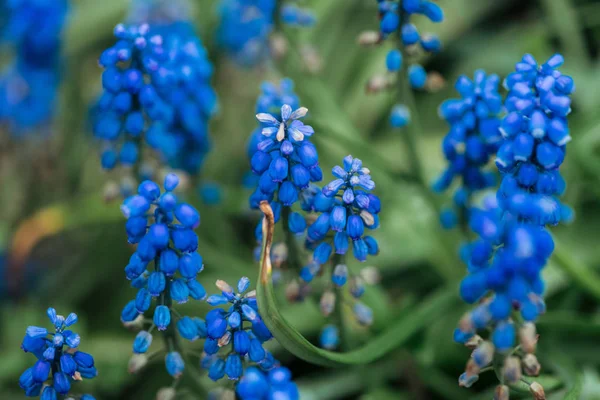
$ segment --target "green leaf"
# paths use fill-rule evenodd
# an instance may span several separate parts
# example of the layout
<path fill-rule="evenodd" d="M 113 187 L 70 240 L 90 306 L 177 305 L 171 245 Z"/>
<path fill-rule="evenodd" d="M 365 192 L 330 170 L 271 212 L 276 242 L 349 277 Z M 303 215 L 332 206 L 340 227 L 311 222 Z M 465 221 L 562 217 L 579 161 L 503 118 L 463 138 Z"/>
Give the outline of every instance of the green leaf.
<path fill-rule="evenodd" d="M 552 258 L 569 276 L 579 287 L 597 299 L 600 299 L 600 277 L 588 266 L 579 261 L 574 257 L 555 239 L 555 249 Z"/>
<path fill-rule="evenodd" d="M 455 305 L 455 295 L 453 288 L 445 288 L 426 299 L 417 307 L 397 320 L 383 332 L 358 349 L 343 353 L 339 353 L 323 350 L 310 343 L 304 336 L 288 323 L 282 315 L 277 304 L 272 282 L 272 266 L 270 260 L 270 250 L 273 238 L 274 224 L 274 215 L 267 201 L 261 203 L 261 209 L 264 213 L 263 226 L 263 239 L 260 266 L 259 281 L 257 285 L 257 299 L 264 322 L 281 345 L 297 357 L 314 364 L 329 367 L 339 367 L 350 365 L 366 364 L 379 359 L 403 344 L 432 320 L 441 316 Z"/>

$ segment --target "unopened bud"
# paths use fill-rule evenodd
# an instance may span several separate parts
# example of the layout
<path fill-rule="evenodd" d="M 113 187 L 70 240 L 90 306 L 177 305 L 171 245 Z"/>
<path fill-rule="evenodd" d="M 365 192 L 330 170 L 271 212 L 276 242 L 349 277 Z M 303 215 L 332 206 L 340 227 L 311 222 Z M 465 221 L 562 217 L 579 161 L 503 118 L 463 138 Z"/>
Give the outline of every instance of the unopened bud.
<path fill-rule="evenodd" d="M 480 371 L 480 368 L 474 360 L 470 359 L 467 363 L 465 370 L 467 377 L 478 375 Z"/>
<path fill-rule="evenodd" d="M 374 217 L 371 213 L 365 210 L 363 210 L 360 212 L 360 216 L 364 222 L 366 226 L 370 226 L 374 225 L 375 222 Z"/>
<path fill-rule="evenodd" d="M 446 81 L 442 75 L 439 72 L 433 71 L 427 74 L 427 80 L 426 78 L 425 88 L 427 91 L 435 93 L 443 89 L 446 85 Z"/>
<path fill-rule="evenodd" d="M 279 59 L 283 58 L 286 54 L 288 50 L 288 42 L 284 35 L 275 33 L 271 35 L 270 42 L 270 46 L 272 54 L 274 59 Z"/>
<path fill-rule="evenodd" d="M 498 385 L 494 393 L 494 396 L 493 400 L 509 400 L 509 387 L 505 385 Z"/>
<path fill-rule="evenodd" d="M 75 381 L 81 381 L 84 379 L 81 376 L 80 372 L 78 371 L 77 371 L 72 375 L 72 379 Z"/>
<path fill-rule="evenodd" d="M 377 93 L 387 88 L 391 87 L 392 83 L 388 77 L 384 75 L 374 75 L 367 83 L 366 88 L 366 92 L 370 94 Z"/>
<path fill-rule="evenodd" d="M 475 363 L 479 368 L 483 368 L 492 362 L 495 350 L 494 346 L 491 342 L 487 341 L 483 341 L 473 352 L 471 357 Z"/>
<path fill-rule="evenodd" d="M 546 400 L 545 392 L 544 391 L 543 386 L 536 382 L 533 382 L 530 386 L 530 391 L 532 394 L 535 400 Z"/>
<path fill-rule="evenodd" d="M 128 372 L 131 374 L 137 373 L 139 371 L 148 363 L 148 357 L 144 354 L 133 354 L 130 359 L 128 363 Z"/>
<path fill-rule="evenodd" d="M 523 369 L 524 373 L 529 376 L 538 376 L 541 370 L 541 366 L 537 358 L 534 354 L 526 354 L 522 359 Z"/>
<path fill-rule="evenodd" d="M 297 280 L 293 280 L 286 286 L 285 291 L 285 295 L 288 301 L 293 302 L 297 301 L 299 300 L 300 292 L 300 286 Z"/>
<path fill-rule="evenodd" d="M 370 266 L 363 268 L 360 272 L 360 276 L 364 281 L 366 283 L 370 285 L 374 285 L 379 283 L 381 279 L 381 276 L 379 271 L 376 267 L 372 266 Z"/>
<path fill-rule="evenodd" d="M 503 368 L 502 372 L 505 379 L 507 383 L 513 384 L 517 383 L 521 379 L 522 375 L 521 367 L 521 363 L 519 358 L 514 356 L 510 356 L 505 359 Z"/>
<path fill-rule="evenodd" d="M 252 290 L 248 292 L 244 295 L 244 298 L 256 298 L 256 290 Z"/>
<path fill-rule="evenodd" d="M 221 347 L 227 346 L 231 341 L 232 335 L 230 331 L 227 331 L 218 341 L 218 346 Z"/>
<path fill-rule="evenodd" d="M 465 332 L 473 332 L 474 330 L 474 326 L 471 318 L 470 313 L 465 313 L 458 323 L 460 331 Z"/>
<path fill-rule="evenodd" d="M 314 46 L 305 45 L 300 49 L 300 53 L 304 63 L 304 65 L 307 71 L 312 74 L 316 74 L 320 72 L 323 67 L 323 62 L 322 58 Z"/>
<path fill-rule="evenodd" d="M 324 316 L 329 316 L 334 311 L 335 307 L 335 301 L 336 297 L 334 293 L 331 291 L 327 291 L 325 292 L 324 292 L 320 300 L 320 305 L 321 311 Z"/>
<path fill-rule="evenodd" d="M 170 387 L 165 387 L 160 389 L 157 393 L 156 400 L 175 400 L 176 395 L 176 391 L 174 388 Z"/>
<path fill-rule="evenodd" d="M 537 342 L 539 337 L 536 332 L 536 328 L 535 323 L 527 322 L 520 328 L 519 333 L 520 342 L 521 348 L 524 352 L 529 353 L 534 353 L 536 349 Z"/>
<path fill-rule="evenodd" d="M 282 242 L 273 245 L 271 253 L 271 260 L 273 264 L 276 268 L 280 268 L 281 264 L 287 261 L 288 255 L 288 249 L 286 244 Z"/>
<path fill-rule="evenodd" d="M 382 38 L 379 32 L 375 31 L 363 31 L 358 35 L 357 39 L 357 43 L 361 46 L 367 47 L 369 46 L 373 46 L 379 44 L 382 40 Z"/>
<path fill-rule="evenodd" d="M 228 283 L 223 280 L 217 280 L 216 282 L 216 286 L 220 291 L 228 293 L 233 293 L 233 289 Z"/>
<path fill-rule="evenodd" d="M 364 280 L 359 276 L 355 276 L 351 278 L 349 282 L 350 292 L 354 298 L 359 298 L 363 295 L 365 291 Z"/>
<path fill-rule="evenodd" d="M 469 376 L 468 377 L 466 373 L 464 373 L 460 375 L 458 382 L 459 382 L 459 386 L 467 388 L 469 388 L 479 379 L 479 375 L 475 375 Z"/>
<path fill-rule="evenodd" d="M 137 331 L 143 329 L 144 325 L 144 318 L 143 314 L 139 314 L 133 321 L 125 321 L 123 322 L 123 326 L 132 331 Z"/>
<path fill-rule="evenodd" d="M 483 339 L 478 335 L 473 335 L 472 337 L 465 342 L 465 346 L 471 350 L 475 350 L 483 341 Z"/>
<path fill-rule="evenodd" d="M 420 50 L 419 46 L 415 44 L 411 45 L 409 45 L 405 47 L 405 51 L 407 56 L 411 57 L 412 56 L 416 56 L 419 54 Z"/>
<path fill-rule="evenodd" d="M 130 175 L 126 175 L 121 178 L 121 179 L 119 187 L 120 192 L 123 197 L 127 197 L 131 196 L 134 192 L 137 185 L 137 181 L 131 176 Z"/>
<path fill-rule="evenodd" d="M 356 302 L 353 308 L 353 312 L 355 317 L 360 324 L 364 326 L 370 326 L 373 322 L 373 314 L 372 309 L 360 302 Z"/>
<path fill-rule="evenodd" d="M 106 203 L 109 203 L 115 200 L 119 195 L 120 189 L 119 191 L 119 186 L 116 182 L 112 181 L 108 181 L 104 186 L 103 191 L 103 198 Z"/>

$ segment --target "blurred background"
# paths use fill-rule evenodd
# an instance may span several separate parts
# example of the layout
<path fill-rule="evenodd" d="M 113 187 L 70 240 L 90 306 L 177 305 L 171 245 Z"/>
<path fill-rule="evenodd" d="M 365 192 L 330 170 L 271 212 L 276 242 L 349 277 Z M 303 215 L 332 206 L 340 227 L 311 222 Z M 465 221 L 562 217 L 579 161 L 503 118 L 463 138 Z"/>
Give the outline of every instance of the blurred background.
<path fill-rule="evenodd" d="M 315 13 L 318 23 L 310 29 L 283 28 L 287 54 L 249 69 L 237 66 L 215 45 L 218 1 L 195 0 L 190 15 L 214 65 L 213 85 L 218 95 L 219 111 L 209 125 L 213 145 L 199 176 L 186 179 L 185 198 L 199 209 L 203 220 L 198 232 L 205 268 L 199 279 L 212 294 L 216 278 L 234 282 L 242 273 L 256 282 L 258 267 L 252 257 L 254 227 L 260 215 L 248 208 L 249 191 L 241 184 L 248 167 L 246 144 L 256 124 L 254 106 L 262 81 L 291 77 L 302 105 L 308 107 L 326 183 L 331 177 L 329 170 L 350 152 L 371 168 L 382 201 L 381 226 L 375 236 L 380 241 L 381 255 L 368 261 L 379 269 L 382 283 L 368 288 L 365 301 L 374 309 L 375 323 L 369 330 L 358 331 L 356 340 L 369 341 L 396 319 L 414 313 L 430 293 L 443 289 L 457 294 L 436 319 L 412 318 L 405 329 L 414 332 L 402 347 L 372 366 L 330 370 L 303 363 L 273 343 L 273 351 L 293 372 L 305 399 L 492 399 L 495 377 L 484 375 L 472 389 L 458 388 L 457 380 L 470 353 L 452 341 L 452 332 L 466 307 L 458 298 L 458 282 L 465 268 L 447 253 L 441 241 L 459 244 L 457 231 L 443 231 L 424 190 L 409 178 L 408 159 L 401 135 L 406 132 L 389 127 L 389 110 L 396 101 L 397 92 L 368 94 L 365 89 L 371 77 L 385 72 L 385 57 L 393 43 L 362 49 L 355 40 L 362 31 L 378 29 L 376 0 L 309 0 L 300 3 Z M 83 350 L 95 355 L 99 376 L 79 387 L 101 399 L 152 399 L 158 388 L 170 383 L 161 361 L 136 375 L 126 373 L 134 335 L 118 321 L 121 309 L 135 294 L 122 272 L 132 251 L 126 240 L 118 187 L 127 183 L 124 170 L 102 171 L 98 144 L 91 132 L 89 113 L 101 90 L 101 68 L 96 64 L 101 51 L 114 44 L 113 27 L 127 15 L 129 2 L 125 0 L 73 0 L 63 33 L 62 77 L 52 121 L 21 135 L 10 134 L 7 124 L 0 125 L 0 399 L 25 398 L 17 383 L 19 374 L 34 362 L 19 347 L 27 325 L 46 324 L 45 309 L 51 305 L 61 313 L 77 312 Z M 439 0 L 446 14 L 443 24 L 433 24 L 423 18 L 414 21 L 419 28 L 439 34 L 444 48 L 439 54 L 420 60 L 430 74 L 427 91 L 415 93 L 422 128 L 417 147 L 431 180 L 445 168 L 439 145 L 447 127 L 437 114 L 437 106 L 446 98 L 457 97 L 452 84 L 461 73 L 471 76 L 478 67 L 505 77 L 526 52 L 541 60 L 560 50 L 567 59 L 562 71 L 573 76 L 577 85 L 570 125 L 573 139 L 563 171 L 568 187 L 564 200 L 577 212 L 574 223 L 551 229 L 557 240 L 557 250 L 546 269 L 548 313 L 539 320 L 540 344 L 537 353 L 545 372 L 561 377 L 561 383 L 553 386 L 548 399 L 562 399 L 574 382 L 580 383 L 579 399 L 600 399 L 600 204 L 600 0 Z M 324 322 L 314 301 L 290 305 L 280 301 L 288 321 L 314 342 Z M 206 305 L 193 303 L 183 307 L 189 315 L 205 315 Z M 1 45 L 0 65 L 9 66 L 13 55 L 8 46 Z"/>

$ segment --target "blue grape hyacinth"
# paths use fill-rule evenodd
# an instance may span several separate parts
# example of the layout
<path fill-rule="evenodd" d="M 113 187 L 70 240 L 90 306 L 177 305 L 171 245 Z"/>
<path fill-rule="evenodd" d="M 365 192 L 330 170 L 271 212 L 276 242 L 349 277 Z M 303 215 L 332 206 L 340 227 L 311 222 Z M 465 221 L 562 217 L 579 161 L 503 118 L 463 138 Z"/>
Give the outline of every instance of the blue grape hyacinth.
<path fill-rule="evenodd" d="M 221 295 L 210 295 L 206 301 L 215 308 L 206 315 L 206 340 L 204 346 L 205 355 L 201 361 L 201 365 L 208 370 L 209 378 L 216 381 L 225 377 L 236 382 L 236 390 L 241 399 L 267 399 L 285 395 L 284 399 L 298 399 L 297 387 L 291 380 L 291 374 L 286 368 L 282 368 L 269 351 L 263 347 L 263 343 L 271 339 L 272 335 L 262 320 L 258 308 L 255 290 L 249 291 L 250 281 L 247 277 L 242 277 L 234 288 L 220 279 L 216 284 L 221 291 Z M 228 309 L 218 307 L 228 305 Z"/>
<path fill-rule="evenodd" d="M 375 188 L 375 184 L 370 175 L 370 170 L 362 165 L 362 161 L 349 155 L 343 159 L 343 166 L 336 166 L 331 170 L 336 179 L 323 187 L 322 193 L 326 198 L 333 199 L 328 209 L 322 212 L 314 223 L 308 228 L 307 243 L 310 247 L 314 247 L 313 261 L 319 265 L 325 264 L 329 259 L 333 250 L 340 255 L 346 254 L 351 243 L 354 257 L 361 262 L 366 261 L 367 255 L 376 255 L 379 251 L 377 241 L 372 237 L 365 234 L 365 228 L 372 230 L 379 227 L 379 219 L 378 215 L 381 209 L 381 203 L 380 198 L 369 192 Z M 334 233 L 332 244 L 325 240 L 329 231 Z"/>
<path fill-rule="evenodd" d="M 98 62 L 104 69 L 102 77 L 103 93 L 96 105 L 93 118 L 95 136 L 107 143 L 102 156 L 102 167 L 112 169 L 119 163 L 126 165 L 136 164 L 141 157 L 142 148 L 140 144 L 144 142 L 159 153 L 171 167 L 182 169 L 190 173 L 197 173 L 210 147 L 208 132 L 208 121 L 217 109 L 216 95 L 210 84 L 213 69 L 200 39 L 195 35 L 192 24 L 186 21 L 178 20 L 167 23 L 163 21 L 136 25 L 117 25 L 114 32 L 117 43 L 103 52 Z"/>
<path fill-rule="evenodd" d="M 41 399 L 46 400 L 61 398 L 70 393 L 73 382 L 85 379 L 91 379 L 97 376 L 97 371 L 94 365 L 94 358 L 89 354 L 78 350 L 81 339 L 79 335 L 69 328 L 79 320 L 74 312 L 65 317 L 57 314 L 55 308 L 48 308 L 47 315 L 54 327 L 54 333 L 43 327 L 29 326 L 26 331 L 21 347 L 24 351 L 34 354 L 38 359 L 34 366 L 25 370 L 19 379 L 19 384 L 28 397 L 36 397 L 41 395 Z M 91 395 L 84 395 L 81 399 L 90 400 L 95 400 Z"/>
<path fill-rule="evenodd" d="M 460 294 L 467 303 L 480 303 L 474 310 L 463 317 L 455 334 L 455 339 L 460 342 L 468 341 L 482 328 L 492 328 L 491 342 L 496 351 L 504 353 L 514 348 L 518 332 L 522 348 L 529 354 L 535 350 L 535 320 L 546 310 L 543 298 L 545 286 L 541 273 L 554 249 L 554 241 L 545 226 L 555 225 L 571 215 L 570 209 L 557 200 L 566 187 L 559 170 L 565 156 L 565 145 L 571 140 L 566 117 L 570 112 L 571 94 L 574 90 L 573 79 L 557 71 L 564 61 L 562 55 L 556 54 L 543 64 L 538 64 L 531 55 L 526 55 L 516 66 L 516 71 L 506 78 L 505 85 L 509 92 L 505 102 L 507 113 L 500 125 L 504 140 L 497 154 L 496 163 L 502 175 L 502 181 L 497 192 L 497 206 L 474 212 L 470 222 L 471 228 L 481 237 L 465 250 L 469 274 L 461 283 Z M 517 311 L 524 322 L 518 329 L 510 315 Z M 477 369 L 468 366 L 464 381 L 469 383 Z"/>
<path fill-rule="evenodd" d="M 490 159 L 497 152 L 502 140 L 499 128 L 500 124 L 499 114 L 502 108 L 502 99 L 498 92 L 499 77 L 495 75 L 488 75 L 482 70 L 476 70 L 473 81 L 464 75 L 458 78 L 455 87 L 462 97 L 458 99 L 449 99 L 442 103 L 439 109 L 439 115 L 448 122 L 450 128 L 442 143 L 442 151 L 449 164 L 446 169 L 433 185 L 433 191 L 442 192 L 448 189 L 457 178 L 460 186 L 454 193 L 454 203 L 460 214 L 468 218 L 468 212 L 473 194 L 481 190 L 494 186 L 496 182 L 495 173 L 485 169 Z M 445 228 L 450 228 L 458 218 L 448 215 L 442 215 Z"/>
<path fill-rule="evenodd" d="M 140 184 L 137 194 L 126 199 L 120 208 L 127 219 L 126 228 L 129 243 L 137 244 L 137 248 L 125 269 L 127 279 L 131 280 L 131 286 L 139 290 L 136 297 L 125 306 L 120 319 L 125 323 L 132 323 L 141 315 L 150 310 L 153 298 L 157 300 L 150 329 L 141 331 L 137 336 L 133 346 L 134 353 L 141 354 L 146 353 L 152 341 L 151 330 L 165 331 L 175 325 L 180 336 L 191 341 L 206 337 L 203 320 L 180 315 L 175 311 L 173 303 L 181 304 L 187 302 L 189 298 L 196 300 L 205 300 L 206 290 L 195 278 L 203 269 L 202 257 L 197 253 L 198 239 L 194 231 L 201 221 L 197 211 L 187 203 L 179 202 L 173 192 L 179 181 L 176 175 L 170 174 L 165 177 L 164 187 L 165 191 L 162 195 L 159 186 L 151 181 L 145 181 Z M 166 367 L 170 374 L 177 378 L 182 372 L 184 366 L 182 356 L 175 351 L 170 351 L 166 358 Z M 148 226 L 148 219 L 152 221 Z"/>
<path fill-rule="evenodd" d="M 293 111 L 291 105 L 285 104 L 281 107 L 281 115 L 277 116 L 267 113 L 258 113 L 257 118 L 262 124 L 262 140 L 255 145 L 257 149 L 251 157 L 251 166 L 253 173 L 260 176 L 257 188 L 250 198 L 250 204 L 252 208 L 257 208 L 261 200 L 267 200 L 278 204 L 272 206 L 274 210 L 281 210 L 282 206 L 290 206 L 297 202 L 301 190 L 307 187 L 312 182 L 316 182 L 322 180 L 322 172 L 318 162 L 318 154 L 315 146 L 308 140 L 314 133 L 313 128 L 300 121 L 308 112 L 307 108 L 301 107 Z M 278 211 L 275 219 L 279 219 Z"/>
<path fill-rule="evenodd" d="M 50 120 L 55 109 L 55 102 L 58 88 L 61 78 L 60 67 L 61 35 L 69 8 L 67 0 L 23 0 L 5 2 L 2 10 L 4 22 L 0 26 L 0 44 L 6 42 L 15 48 L 15 59 L 0 74 L 0 123 L 5 124 L 10 132 L 15 136 L 22 136 L 34 128 L 38 128 Z"/>

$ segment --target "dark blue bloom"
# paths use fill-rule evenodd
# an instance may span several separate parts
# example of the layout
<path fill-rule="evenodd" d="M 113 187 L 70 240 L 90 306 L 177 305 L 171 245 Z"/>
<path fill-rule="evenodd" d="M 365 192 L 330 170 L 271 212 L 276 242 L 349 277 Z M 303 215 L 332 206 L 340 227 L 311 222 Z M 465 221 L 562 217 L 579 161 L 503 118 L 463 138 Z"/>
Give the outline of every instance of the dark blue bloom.
<path fill-rule="evenodd" d="M 440 192 L 447 190 L 454 180 L 458 178 L 461 186 L 454 196 L 456 208 L 467 214 L 471 206 L 471 198 L 474 193 L 494 185 L 496 180 L 493 172 L 485 170 L 490 158 L 498 149 L 502 139 L 500 133 L 500 121 L 498 117 L 502 107 L 502 100 L 498 92 L 499 79 L 497 75 L 486 75 L 484 71 L 477 70 L 472 80 L 465 76 L 458 77 L 455 87 L 461 96 L 461 99 L 450 99 L 441 104 L 439 111 L 440 116 L 446 120 L 451 127 L 442 144 L 442 150 L 449 165 L 433 185 L 433 191 Z M 449 228 L 455 225 L 449 209 L 446 214 L 441 216 L 443 225 Z"/>
<path fill-rule="evenodd" d="M 68 329 L 78 321 L 77 315 L 72 313 L 65 317 L 57 314 L 55 309 L 49 308 L 46 313 L 54 327 L 54 333 L 50 333 L 47 329 L 33 326 L 28 327 L 21 347 L 24 351 L 33 353 L 38 359 L 34 366 L 26 370 L 19 379 L 19 385 L 25 392 L 27 396 L 38 396 L 44 383 L 51 378 L 52 384 L 46 387 L 42 393 L 42 398 L 56 399 L 58 395 L 67 395 L 73 382 L 82 378 L 94 378 L 97 374 L 94 365 L 94 360 L 91 355 L 79 351 L 71 352 L 79 346 L 80 340 L 79 335 Z"/>
<path fill-rule="evenodd" d="M 95 107 L 93 118 L 95 136 L 110 144 L 102 158 L 104 168 L 112 168 L 116 163 L 114 147 L 119 147 L 119 162 L 126 164 L 138 163 L 140 137 L 166 160 L 171 167 L 183 169 L 191 173 L 197 173 L 210 146 L 208 134 L 208 121 L 216 110 L 216 95 L 210 84 L 212 68 L 202 44 L 194 32 L 192 25 L 183 19 L 182 13 L 175 13 L 169 18 L 160 18 L 156 15 L 168 15 L 152 8 L 146 18 L 136 16 L 142 20 L 129 26 L 119 25 L 114 30 L 117 43 L 103 52 L 99 61 L 104 70 L 102 80 L 104 92 Z M 164 4 L 156 7 L 164 8 Z"/>
<path fill-rule="evenodd" d="M 24 0 L 3 2 L 0 26 L 0 44 L 5 41 L 15 49 L 15 60 L 0 73 L 0 122 L 7 125 L 10 132 L 18 136 L 49 121 L 55 109 L 57 90 L 62 77 L 60 71 L 61 34 L 69 7 L 66 0 Z"/>
<path fill-rule="evenodd" d="M 180 353 L 175 351 L 167 353 L 165 360 L 166 368 L 169 374 L 175 378 L 178 378 L 183 372 L 185 365 L 182 357 Z"/>
<path fill-rule="evenodd" d="M 500 125 L 503 140 L 495 162 L 503 177 L 494 201 L 486 201 L 486 208 L 471 212 L 470 227 L 480 238 L 465 249 L 469 275 L 464 278 L 460 288 L 461 298 L 470 303 L 480 303 L 477 307 L 462 318 L 455 336 L 456 341 L 464 341 L 481 329 L 488 328 L 492 330 L 491 341 L 499 352 L 510 351 L 515 345 L 517 333 L 510 314 L 517 311 L 525 322 L 519 332 L 521 344 L 530 354 L 536 348 L 529 343 L 535 343 L 535 319 L 545 312 L 544 285 L 541 273 L 554 249 L 554 241 L 545 226 L 555 225 L 563 219 L 563 207 L 558 198 L 566 186 L 558 170 L 565 156 L 565 145 L 570 139 L 566 118 L 570 111 L 570 95 L 574 89 L 572 78 L 562 74 L 556 69 L 564 63 L 563 56 L 556 54 L 540 66 L 531 55 L 525 55 L 516 66 L 516 71 L 506 78 L 505 85 L 509 92 L 504 104 L 507 112 Z"/>

